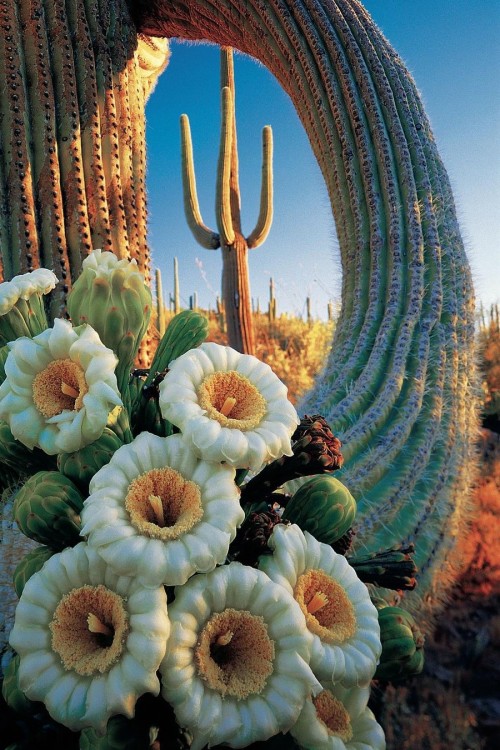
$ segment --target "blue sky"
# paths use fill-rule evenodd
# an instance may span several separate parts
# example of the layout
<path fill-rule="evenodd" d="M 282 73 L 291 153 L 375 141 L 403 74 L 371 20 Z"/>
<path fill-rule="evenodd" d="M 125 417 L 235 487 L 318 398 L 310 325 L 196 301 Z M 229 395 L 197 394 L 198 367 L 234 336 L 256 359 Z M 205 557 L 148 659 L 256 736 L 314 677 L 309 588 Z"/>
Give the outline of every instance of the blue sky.
<path fill-rule="evenodd" d="M 500 2 L 491 0 L 366 0 L 364 5 L 406 63 L 422 95 L 443 161 L 451 178 L 461 226 L 475 280 L 477 298 L 489 305 L 500 298 Z M 235 58 L 237 119 L 243 230 L 246 235 L 253 229 L 258 214 L 261 160 L 261 128 L 270 123 L 274 134 L 274 222 L 265 244 L 249 252 L 252 297 L 267 309 L 270 276 L 274 278 L 279 312 L 304 315 L 307 295 L 312 298 L 313 314 L 325 318 L 328 300 L 338 301 L 341 272 L 334 225 L 323 180 L 304 131 L 290 102 L 267 69 L 238 53 Z M 179 119 L 183 112 L 190 117 L 199 200 L 204 222 L 214 229 L 215 175 L 219 144 L 220 107 L 219 100 L 219 53 L 216 47 L 172 42 L 172 58 L 147 106 L 149 237 L 155 267 L 161 268 L 165 298 L 173 289 L 173 256 L 178 257 L 182 305 L 188 306 L 189 296 L 196 292 L 201 307 L 213 306 L 220 289 L 221 253 L 198 246 L 186 225 L 182 202 Z"/>

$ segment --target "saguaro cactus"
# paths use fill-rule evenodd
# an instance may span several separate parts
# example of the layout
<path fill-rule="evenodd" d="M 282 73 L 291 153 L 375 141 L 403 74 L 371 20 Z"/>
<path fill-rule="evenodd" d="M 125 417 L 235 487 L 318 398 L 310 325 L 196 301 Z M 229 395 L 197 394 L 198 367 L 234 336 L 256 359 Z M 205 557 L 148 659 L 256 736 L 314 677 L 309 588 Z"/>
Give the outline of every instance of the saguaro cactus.
<path fill-rule="evenodd" d="M 156 287 L 157 320 L 157 328 L 161 338 L 165 332 L 166 328 L 165 315 L 165 309 L 162 284 L 161 273 L 160 269 L 156 269 L 155 273 Z"/>
<path fill-rule="evenodd" d="M 248 268 L 248 250 L 260 246 L 267 237 L 272 221 L 272 132 L 269 126 L 264 127 L 262 138 L 263 155 L 261 201 L 259 216 L 254 230 L 245 238 L 241 232 L 240 195 L 238 176 L 238 160 L 236 136 L 234 71 L 232 48 L 222 48 L 221 53 L 221 73 L 222 107 L 221 141 L 217 174 L 216 205 L 216 217 L 218 232 L 211 231 L 202 221 L 197 196 L 189 121 L 186 115 L 181 116 L 182 148 L 182 160 L 185 210 L 188 223 L 196 240 L 206 249 L 222 249 L 223 268 L 222 277 L 222 296 L 225 306 L 229 344 L 239 351 L 253 354 L 255 349 Z"/>
<path fill-rule="evenodd" d="M 83 257 L 92 246 L 136 257 L 141 268 L 148 269 L 145 218 L 144 102 L 156 75 L 166 62 L 166 43 L 145 39 L 143 52 L 127 7 L 135 11 L 139 32 L 153 36 L 204 39 L 251 54 L 268 67 L 295 104 L 321 168 L 331 199 L 343 261 L 343 304 L 329 361 L 321 379 L 299 409 L 323 413 L 343 440 L 345 460 L 343 480 L 358 501 L 357 547 L 372 550 L 415 539 L 420 573 L 419 587 L 408 595 L 407 604 L 432 607 L 443 595 L 454 566 L 453 552 L 466 510 L 476 427 L 476 389 L 472 289 L 449 181 L 439 156 L 418 92 L 402 62 L 356 0 L 131 0 L 5 0 L 0 0 L 0 63 L 6 74 L 0 96 L 0 232 L 4 278 L 43 265 L 53 268 L 63 283 L 60 296 L 53 301 L 57 312 Z"/>
<path fill-rule="evenodd" d="M 144 105 L 158 75 L 168 62 L 167 40 L 138 36 L 125 0 L 78 0 L 69 4 L 62 0 L 1 0 L 0 5 L 0 65 L 2 84 L 0 103 L 0 280 L 42 266 L 53 269 L 61 282 L 52 295 L 52 314 L 57 317 L 65 307 L 66 297 L 81 268 L 81 262 L 92 249 L 110 250 L 120 257 L 134 257 L 148 280 L 150 275 L 150 259 L 146 236 L 145 155 Z"/>
<path fill-rule="evenodd" d="M 298 409 L 324 415 L 342 439 L 345 461 L 342 480 L 358 501 L 357 548 L 379 549 L 415 539 L 420 576 L 416 590 L 407 596 L 408 605 L 432 604 L 441 599 L 455 566 L 452 552 L 461 529 L 474 460 L 472 447 L 476 426 L 476 387 L 471 277 L 459 231 L 449 181 L 441 161 L 417 89 L 401 60 L 357 0 L 189 0 L 138 0 L 140 27 L 145 32 L 231 45 L 259 59 L 273 73 L 294 102 L 324 176 L 333 207 L 344 270 L 341 310 L 330 359 L 320 380 Z"/>

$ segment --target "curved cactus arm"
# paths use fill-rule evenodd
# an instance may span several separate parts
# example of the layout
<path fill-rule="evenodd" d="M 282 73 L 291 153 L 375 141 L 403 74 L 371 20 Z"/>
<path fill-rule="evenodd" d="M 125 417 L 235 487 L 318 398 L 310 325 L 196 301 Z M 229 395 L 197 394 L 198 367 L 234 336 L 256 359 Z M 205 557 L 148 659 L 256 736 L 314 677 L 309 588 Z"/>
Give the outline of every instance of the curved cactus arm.
<path fill-rule="evenodd" d="M 231 207 L 231 174 L 233 131 L 234 124 L 233 119 L 234 114 L 232 93 L 230 88 L 226 86 L 222 89 L 221 98 L 222 111 L 221 126 L 221 139 L 217 172 L 216 195 L 216 211 L 217 225 L 219 230 L 221 245 L 229 246 L 235 242 L 235 232 Z"/>
<path fill-rule="evenodd" d="M 259 215 L 254 229 L 248 236 L 246 241 L 249 249 L 255 248 L 259 246 L 264 242 L 268 235 L 272 224 L 273 216 L 273 143 L 272 130 L 270 126 L 264 126 L 262 133 L 262 177 Z"/>
<path fill-rule="evenodd" d="M 358 501 L 356 545 L 368 551 L 414 541 L 420 577 L 416 590 L 405 595 L 409 608 L 431 610 L 446 597 L 447 586 L 455 573 L 456 556 L 452 551 L 465 520 L 471 468 L 474 464 L 474 440 L 477 397 L 473 323 L 474 302 L 470 275 L 447 178 L 415 85 L 398 56 L 357 0 L 158 0 L 136 0 L 142 14 L 138 24 L 143 32 L 228 44 L 259 59 L 273 73 L 295 104 L 323 173 L 332 204 L 343 264 L 342 308 L 329 361 L 310 394 L 298 405 L 301 411 L 324 414 L 346 447 L 343 480 Z"/>
<path fill-rule="evenodd" d="M 207 249 L 217 249 L 220 245 L 220 239 L 218 234 L 208 228 L 204 223 L 201 214 L 197 194 L 196 182 L 191 134 L 189 120 L 187 115 L 183 114 L 180 119 L 181 131 L 182 169 L 183 192 L 185 213 L 188 225 L 196 240 L 201 246 Z"/>

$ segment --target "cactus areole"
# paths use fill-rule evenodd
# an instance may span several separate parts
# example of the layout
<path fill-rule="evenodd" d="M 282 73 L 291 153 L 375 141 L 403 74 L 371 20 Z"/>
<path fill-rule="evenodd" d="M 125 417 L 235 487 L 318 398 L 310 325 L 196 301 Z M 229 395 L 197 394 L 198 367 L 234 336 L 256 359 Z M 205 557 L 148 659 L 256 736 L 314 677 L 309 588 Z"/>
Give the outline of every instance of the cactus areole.
<path fill-rule="evenodd" d="M 454 546 L 465 516 L 476 425 L 476 382 L 473 343 L 473 291 L 450 186 L 416 87 L 403 63 L 357 0 L 124 0 L 0 0 L 0 57 L 7 82 L 1 96 L 0 209 L 0 274 L 6 279 L 41 266 L 52 268 L 61 282 L 53 294 L 52 315 L 59 314 L 83 259 L 93 248 L 111 249 L 118 255 L 136 257 L 147 275 L 150 271 L 146 232 L 144 104 L 168 58 L 167 37 L 209 41 L 253 55 L 272 72 L 295 105 L 324 176 L 333 209 L 343 265 L 342 308 L 329 361 L 317 384 L 299 407 L 301 413 L 322 413 L 342 441 L 345 461 L 341 479 L 358 502 L 356 545 L 369 552 L 415 541 L 420 577 L 416 590 L 407 594 L 408 607 L 435 606 L 454 574 Z"/>

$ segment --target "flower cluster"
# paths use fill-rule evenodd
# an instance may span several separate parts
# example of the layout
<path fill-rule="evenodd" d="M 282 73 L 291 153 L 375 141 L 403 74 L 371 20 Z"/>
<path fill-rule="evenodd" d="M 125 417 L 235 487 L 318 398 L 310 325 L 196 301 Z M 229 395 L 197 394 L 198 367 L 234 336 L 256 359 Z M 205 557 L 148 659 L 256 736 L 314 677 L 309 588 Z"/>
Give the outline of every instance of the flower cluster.
<path fill-rule="evenodd" d="M 156 696 L 149 735 L 170 748 L 171 730 L 162 737 L 162 718 L 168 706 L 193 750 L 220 744 L 238 749 L 288 732 L 301 747 L 311 750 L 383 749 L 384 733 L 367 706 L 370 688 L 382 651 L 378 614 L 367 589 L 345 557 L 332 549 L 354 518 L 356 503 L 346 488 L 324 479 L 342 465 L 340 443 L 320 416 L 300 420 L 287 397 L 287 389 L 265 363 L 227 347 L 203 342 L 208 326 L 195 311 L 171 322 L 156 352 L 153 371 L 130 372 L 130 359 L 147 327 L 148 292 L 135 267 L 97 250 L 88 259 L 68 308 L 75 317 L 8 340 L 0 393 L 0 454 L 13 456 L 12 443 L 17 443 L 20 479 L 33 451 L 42 451 L 56 463 L 26 481 L 13 510 L 24 533 L 43 545 L 24 559 L 13 576 L 20 597 L 9 641 L 16 654 L 13 683 L 28 701 L 42 701 L 52 720 L 72 731 L 111 733 L 119 720 L 133 722 L 147 694 Z M 18 299 L 11 289 L 29 289 L 41 310 L 49 289 L 28 280 L 0 286 L 0 301 L 12 310 Z M 284 515 L 287 495 L 277 493 L 285 480 L 308 477 Z M 122 286 L 137 308 L 115 308 Z M 130 325 L 139 310 L 146 318 Z M 9 706 L 18 703 L 3 689 Z M 321 511 L 313 509 L 321 495 Z M 89 294 L 97 303 L 88 308 Z"/>

